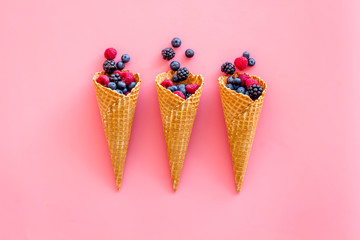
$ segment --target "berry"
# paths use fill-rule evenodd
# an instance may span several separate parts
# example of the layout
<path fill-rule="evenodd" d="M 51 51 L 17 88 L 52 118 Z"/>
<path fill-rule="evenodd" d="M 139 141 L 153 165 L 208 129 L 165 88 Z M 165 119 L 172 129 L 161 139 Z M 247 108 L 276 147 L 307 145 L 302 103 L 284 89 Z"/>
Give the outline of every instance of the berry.
<path fill-rule="evenodd" d="M 123 95 L 123 93 L 120 89 L 116 89 L 116 90 L 119 94 Z"/>
<path fill-rule="evenodd" d="M 233 85 L 229 83 L 229 84 L 226 85 L 226 87 L 232 90 L 234 90 L 234 86 Z"/>
<path fill-rule="evenodd" d="M 227 74 L 227 75 L 231 75 L 234 74 L 235 70 L 235 68 L 233 64 L 229 62 L 225 62 L 221 67 L 221 71 Z"/>
<path fill-rule="evenodd" d="M 184 99 L 185 99 L 185 96 L 182 92 L 178 91 L 174 91 L 173 93 Z"/>
<path fill-rule="evenodd" d="M 261 95 L 263 91 L 263 88 L 261 86 L 254 84 L 252 85 L 248 88 L 249 96 L 254 100 L 258 99 Z"/>
<path fill-rule="evenodd" d="M 255 59 L 251 58 L 250 58 L 248 62 L 249 67 L 250 66 L 254 66 L 255 64 Z"/>
<path fill-rule="evenodd" d="M 180 47 L 181 43 L 181 40 L 180 39 L 176 37 L 175 39 L 174 37 L 171 43 L 174 48 L 176 48 Z"/>
<path fill-rule="evenodd" d="M 246 86 L 246 82 L 248 79 L 252 79 L 246 74 L 241 74 L 238 76 L 241 80 L 241 86 Z"/>
<path fill-rule="evenodd" d="M 161 83 L 161 87 L 162 86 L 166 88 L 173 86 L 173 83 L 168 79 L 166 79 Z"/>
<path fill-rule="evenodd" d="M 129 89 L 125 88 L 121 91 L 125 94 L 126 96 L 126 93 L 129 91 L 127 90 Z"/>
<path fill-rule="evenodd" d="M 197 84 L 191 84 L 186 86 L 186 91 L 191 94 L 194 94 L 199 87 L 199 85 Z"/>
<path fill-rule="evenodd" d="M 114 74 L 118 73 L 121 77 L 121 71 L 120 70 L 116 70 L 112 73 Z"/>
<path fill-rule="evenodd" d="M 121 81 L 121 75 L 120 77 L 119 73 L 115 73 L 111 74 L 109 78 L 110 80 L 110 82 L 115 82 L 116 83 L 120 81 Z"/>
<path fill-rule="evenodd" d="M 170 67 L 173 71 L 177 71 L 180 67 L 180 63 L 177 61 L 173 61 L 170 63 Z"/>
<path fill-rule="evenodd" d="M 98 77 L 96 81 L 103 86 L 107 87 L 109 82 L 111 81 L 109 80 L 108 76 L 104 75 L 102 75 Z"/>
<path fill-rule="evenodd" d="M 249 96 L 249 92 L 247 91 L 246 90 L 245 95 Z"/>
<path fill-rule="evenodd" d="M 185 52 L 186 57 L 191 58 L 194 56 L 194 51 L 191 49 L 187 49 Z"/>
<path fill-rule="evenodd" d="M 185 99 L 188 99 L 192 94 L 187 92 L 185 95 Z"/>
<path fill-rule="evenodd" d="M 238 57 L 240 58 L 236 58 L 234 62 L 234 65 L 240 70 L 244 70 L 248 65 L 248 59 L 245 57 Z"/>
<path fill-rule="evenodd" d="M 113 90 L 117 89 L 116 88 L 116 83 L 114 82 L 109 82 L 108 86 L 107 87 Z"/>
<path fill-rule="evenodd" d="M 127 87 L 129 90 L 130 91 L 136 86 L 136 82 L 131 82 Z"/>
<path fill-rule="evenodd" d="M 123 63 L 126 63 L 130 61 L 130 56 L 127 54 L 123 54 L 121 58 Z"/>
<path fill-rule="evenodd" d="M 113 60 L 115 58 L 117 54 L 117 50 L 113 48 L 107 48 L 104 53 L 104 55 L 106 59 Z"/>
<path fill-rule="evenodd" d="M 121 90 L 125 89 L 126 88 L 126 84 L 122 81 L 118 81 L 120 82 L 117 82 L 117 88 Z"/>
<path fill-rule="evenodd" d="M 179 90 L 177 86 L 174 85 L 167 88 L 167 89 L 171 91 L 171 92 L 178 91 Z"/>
<path fill-rule="evenodd" d="M 249 78 L 246 82 L 246 87 L 249 89 L 250 86 L 254 84 L 258 85 L 258 83 L 255 79 Z"/>
<path fill-rule="evenodd" d="M 127 85 L 131 84 L 130 83 L 135 81 L 135 79 L 134 75 L 130 72 L 122 72 L 121 77 L 122 75 L 122 81 Z"/>
<path fill-rule="evenodd" d="M 177 86 L 179 91 L 181 91 L 185 96 L 187 92 L 186 90 L 186 86 L 183 84 L 181 84 Z"/>
<path fill-rule="evenodd" d="M 184 68 L 180 68 L 177 72 L 177 76 L 178 74 L 179 81 L 183 81 L 187 79 L 189 75 L 189 72 L 187 68 L 186 67 L 182 67 Z"/>
<path fill-rule="evenodd" d="M 175 54 L 174 50 L 171 48 L 166 48 L 162 50 L 162 53 L 163 59 L 168 60 L 172 60 L 170 59 L 174 58 Z"/>
<path fill-rule="evenodd" d="M 126 97 L 129 93 L 130 95 L 130 92 L 126 92 L 125 95 Z"/>
<path fill-rule="evenodd" d="M 240 86 L 241 82 L 241 79 L 239 78 L 234 78 L 234 83 L 235 85 Z"/>
<path fill-rule="evenodd" d="M 240 87 L 236 90 L 238 94 L 239 93 L 245 94 L 246 91 L 244 87 Z"/>
<path fill-rule="evenodd" d="M 178 75 L 175 74 L 172 78 L 172 81 L 175 82 L 179 82 L 180 81 Z"/>
<path fill-rule="evenodd" d="M 243 52 L 243 55 L 242 56 L 248 59 L 249 59 L 250 55 L 251 54 L 247 51 Z"/>
<path fill-rule="evenodd" d="M 123 70 L 125 67 L 125 66 L 124 62 L 120 61 L 119 60 L 116 64 L 117 69 L 119 70 Z"/>
<path fill-rule="evenodd" d="M 229 78 L 228 76 L 227 83 L 233 84 L 234 83 L 234 79 L 231 75 Z"/>
<path fill-rule="evenodd" d="M 114 60 L 111 60 L 109 59 L 105 61 L 103 65 L 103 68 L 106 73 L 111 74 L 116 70 L 116 64 Z"/>

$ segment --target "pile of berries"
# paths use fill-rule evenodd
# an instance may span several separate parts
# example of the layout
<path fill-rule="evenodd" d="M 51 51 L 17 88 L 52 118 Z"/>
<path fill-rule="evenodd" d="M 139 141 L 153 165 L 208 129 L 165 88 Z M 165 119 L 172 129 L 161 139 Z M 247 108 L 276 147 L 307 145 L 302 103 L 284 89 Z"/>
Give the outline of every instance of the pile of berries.
<path fill-rule="evenodd" d="M 254 100 L 258 99 L 261 95 L 263 91 L 263 89 L 256 80 L 250 77 L 249 75 L 245 74 L 241 74 L 237 77 L 228 76 L 227 81 L 226 87 L 238 93 L 245 94 L 243 95 L 247 95 L 253 100 Z"/>
<path fill-rule="evenodd" d="M 114 60 L 117 54 L 117 50 L 113 48 L 109 48 L 105 50 L 104 55 L 107 60 L 103 63 L 103 68 L 106 74 L 98 77 L 97 82 L 103 86 L 111 89 L 121 94 L 126 95 L 130 93 L 132 89 L 136 86 L 135 77 L 131 72 L 127 71 L 122 71 L 125 67 L 125 63 L 130 62 L 130 56 L 127 54 L 122 54 L 121 61 L 115 62 Z"/>
<path fill-rule="evenodd" d="M 161 84 L 163 87 L 169 90 L 180 97 L 184 99 L 188 99 L 192 94 L 194 94 L 199 87 L 199 85 L 197 84 L 184 84 L 174 85 L 172 81 L 168 79 L 165 79 Z"/>
<path fill-rule="evenodd" d="M 242 56 L 243 57 L 239 57 L 234 60 L 234 64 L 233 64 L 229 62 L 225 62 L 221 67 L 221 71 L 228 75 L 231 75 L 235 73 L 235 67 L 239 69 L 240 71 L 245 70 L 247 66 L 253 66 L 255 65 L 255 61 L 254 58 L 250 58 L 250 53 L 246 51 L 245 51 Z"/>

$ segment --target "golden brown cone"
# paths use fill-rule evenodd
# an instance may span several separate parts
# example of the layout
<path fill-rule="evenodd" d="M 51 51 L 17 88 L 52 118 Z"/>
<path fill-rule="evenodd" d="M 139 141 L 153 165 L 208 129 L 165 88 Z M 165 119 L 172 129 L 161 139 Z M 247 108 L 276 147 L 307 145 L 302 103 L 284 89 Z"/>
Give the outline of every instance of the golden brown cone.
<path fill-rule="evenodd" d="M 240 192 L 244 177 L 251 149 L 258 121 L 266 92 L 267 85 L 263 80 L 256 76 L 248 75 L 252 78 L 258 81 L 259 85 L 263 87 L 263 93 L 258 99 L 254 101 L 248 96 L 236 92 L 226 87 L 227 80 L 228 76 L 223 76 L 218 79 L 223 109 L 227 130 L 229 144 L 231 153 L 237 191 Z M 234 74 L 233 77 L 238 77 L 239 74 Z"/>
<path fill-rule="evenodd" d="M 192 84 L 196 83 L 201 87 L 189 98 L 185 100 L 160 85 L 163 80 L 167 79 L 171 79 L 175 72 L 169 71 L 170 72 L 158 74 L 155 80 L 156 84 L 164 132 L 165 138 L 172 181 L 174 190 L 177 190 L 182 169 L 191 133 L 204 83 L 204 78 L 200 75 L 192 75 L 190 72 L 188 79 L 181 82 L 175 83 L 175 85 L 184 84 Z"/>
<path fill-rule="evenodd" d="M 138 96 L 141 83 L 140 76 L 138 73 L 134 74 L 135 80 L 137 84 L 127 96 L 118 94 L 118 93 L 96 82 L 96 80 L 100 75 L 104 75 L 104 72 L 99 72 L 94 75 L 93 79 L 98 103 L 108 146 L 112 163 L 116 181 L 117 189 L 120 189 L 124 167 L 131 131 Z"/>

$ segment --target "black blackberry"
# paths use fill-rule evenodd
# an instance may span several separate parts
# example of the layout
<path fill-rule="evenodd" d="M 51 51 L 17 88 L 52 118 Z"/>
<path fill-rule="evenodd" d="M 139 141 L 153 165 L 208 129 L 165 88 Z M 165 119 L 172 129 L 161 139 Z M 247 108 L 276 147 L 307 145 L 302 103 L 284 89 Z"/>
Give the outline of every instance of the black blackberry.
<path fill-rule="evenodd" d="M 179 81 L 183 81 L 187 79 L 189 75 L 189 72 L 187 68 L 185 67 L 181 68 L 177 71 L 177 74 Z"/>
<path fill-rule="evenodd" d="M 121 76 L 117 73 L 113 74 L 111 74 L 109 78 L 110 82 L 115 82 L 116 83 L 120 81 L 121 81 Z"/>
<path fill-rule="evenodd" d="M 114 60 L 109 60 L 111 59 L 107 60 L 106 60 L 103 65 L 103 68 L 106 73 L 111 74 L 116 70 L 116 64 Z"/>
<path fill-rule="evenodd" d="M 175 54 L 174 50 L 171 48 L 166 48 L 162 50 L 162 53 L 163 59 L 168 60 L 172 60 L 170 59 L 174 58 Z"/>
<path fill-rule="evenodd" d="M 248 90 L 250 98 L 254 100 L 258 99 L 261 95 L 263 91 L 263 88 L 261 86 L 254 84 L 250 86 L 249 86 Z"/>
<path fill-rule="evenodd" d="M 221 71 L 227 74 L 227 75 L 231 75 L 235 73 L 235 68 L 233 64 L 229 62 L 225 62 L 221 67 Z"/>
<path fill-rule="evenodd" d="M 186 99 L 187 99 L 193 94 L 191 94 L 187 92 L 186 91 L 185 98 Z"/>

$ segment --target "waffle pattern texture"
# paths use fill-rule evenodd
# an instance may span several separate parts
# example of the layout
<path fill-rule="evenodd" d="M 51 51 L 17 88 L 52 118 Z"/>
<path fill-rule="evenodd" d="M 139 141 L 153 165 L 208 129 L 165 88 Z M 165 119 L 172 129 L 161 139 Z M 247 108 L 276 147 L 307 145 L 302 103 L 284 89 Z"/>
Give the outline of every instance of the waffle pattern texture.
<path fill-rule="evenodd" d="M 165 138 L 172 181 L 174 191 L 177 190 L 184 161 L 192 129 L 204 83 L 204 78 L 200 75 L 192 75 L 190 72 L 188 79 L 182 82 L 174 83 L 175 85 L 182 84 L 192 84 L 196 83 L 200 86 L 196 92 L 189 98 L 185 100 L 176 95 L 169 90 L 166 89 L 160 85 L 163 80 L 167 79 L 171 79 L 175 72 L 169 71 L 170 72 L 158 74 L 155 80 L 160 108 Z"/>
<path fill-rule="evenodd" d="M 252 78 L 258 81 L 259 85 L 263 87 L 263 93 L 257 100 L 253 101 L 250 97 L 236 92 L 226 87 L 227 76 L 223 76 L 218 79 L 223 109 L 227 130 L 229 144 L 231 153 L 237 191 L 240 192 L 244 177 L 251 149 L 258 121 L 266 92 L 267 85 L 260 77 L 248 75 Z M 232 77 L 238 77 L 239 74 L 235 73 Z"/>
<path fill-rule="evenodd" d="M 94 84 L 98 103 L 108 146 L 115 176 L 117 188 L 120 189 L 128 146 L 137 101 L 141 82 L 139 73 L 134 74 L 135 80 L 137 84 L 127 96 L 118 94 L 118 93 L 97 83 L 96 80 L 100 75 L 104 75 L 104 72 L 97 72 L 93 77 Z"/>

